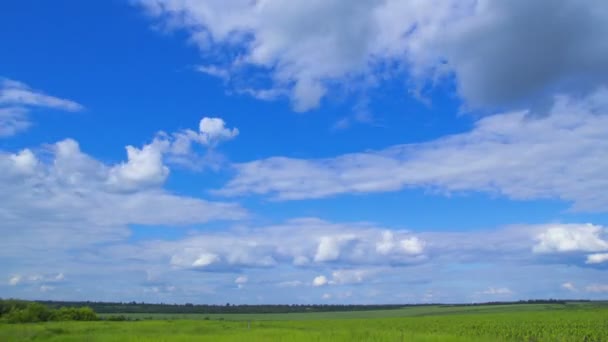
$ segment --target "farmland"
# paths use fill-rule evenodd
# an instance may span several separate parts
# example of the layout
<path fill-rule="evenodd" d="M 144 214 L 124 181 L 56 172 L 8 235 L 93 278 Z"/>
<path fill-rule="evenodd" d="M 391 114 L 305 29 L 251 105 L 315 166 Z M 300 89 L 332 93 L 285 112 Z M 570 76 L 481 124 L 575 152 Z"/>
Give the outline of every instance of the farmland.
<path fill-rule="evenodd" d="M 0 324 L 0 341 L 50 340 L 55 341 L 253 341 L 608 341 L 608 305 L 601 303 L 569 303 L 564 304 L 536 304 L 469 306 L 425 306 L 388 310 L 273 314 L 125 314 L 131 321 L 113 322 L 105 320 L 92 322 L 56 322 L 21 324 Z"/>

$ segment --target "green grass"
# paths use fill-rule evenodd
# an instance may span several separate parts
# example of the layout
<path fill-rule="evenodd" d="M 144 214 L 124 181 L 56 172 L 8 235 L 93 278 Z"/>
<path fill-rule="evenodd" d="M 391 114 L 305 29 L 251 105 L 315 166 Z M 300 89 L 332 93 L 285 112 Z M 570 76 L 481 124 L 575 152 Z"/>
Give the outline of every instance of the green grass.
<path fill-rule="evenodd" d="M 229 315 L 230 320 L 224 315 L 196 315 L 198 320 L 179 319 L 184 315 L 177 315 L 171 319 L 118 322 L 55 322 L 31 324 L 0 324 L 0 341 L 207 341 L 393 341 L 592 341 L 608 341 L 608 306 L 573 305 L 518 305 L 470 307 L 451 307 L 447 306 L 413 307 L 395 310 L 273 315 Z M 200 320 L 206 316 L 213 317 L 209 320 Z"/>

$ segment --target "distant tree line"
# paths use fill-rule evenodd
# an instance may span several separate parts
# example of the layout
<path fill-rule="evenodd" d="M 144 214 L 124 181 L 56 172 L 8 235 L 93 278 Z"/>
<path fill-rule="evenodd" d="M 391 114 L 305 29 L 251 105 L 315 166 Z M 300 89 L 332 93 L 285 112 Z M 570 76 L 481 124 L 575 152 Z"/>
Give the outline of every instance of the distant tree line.
<path fill-rule="evenodd" d="M 35 322 L 58 321 L 93 321 L 98 319 L 97 315 L 93 309 L 85 306 L 81 307 L 73 306 L 65 307 L 51 308 L 41 303 L 37 302 L 9 299 L 4 300 L 0 300 L 0 321 L 11 323 L 24 323 Z"/>
<path fill-rule="evenodd" d="M 91 308 L 98 313 L 112 313 L 116 314 L 137 313 L 194 314 L 216 314 L 239 313 L 281 313 L 316 312 L 355 311 L 396 309 L 404 307 L 405 305 L 304 305 L 297 304 L 289 305 L 234 305 L 228 303 L 224 305 L 194 304 L 189 303 L 183 304 L 155 304 L 132 302 L 92 302 L 90 301 L 82 302 L 41 301 L 39 302 L 51 308 L 66 307 L 75 307 L 86 306 Z"/>
<path fill-rule="evenodd" d="M 93 302 L 89 301 L 83 302 L 41 301 L 39 302 L 50 308 L 56 309 L 63 307 L 89 307 L 98 313 L 126 314 L 129 313 L 153 313 L 176 314 L 214 314 L 243 313 L 289 313 L 355 311 L 384 310 L 396 309 L 413 306 L 442 305 L 437 303 L 431 304 L 392 304 L 370 305 L 307 305 L 303 304 L 281 305 L 236 305 L 228 303 L 224 305 L 194 304 L 189 303 L 185 304 L 154 304 L 139 302 Z M 511 302 L 495 302 L 468 304 L 455 304 L 449 306 L 460 305 L 501 305 L 510 304 L 514 305 L 521 304 L 565 304 L 567 301 L 550 299 L 548 300 L 531 300 Z"/>

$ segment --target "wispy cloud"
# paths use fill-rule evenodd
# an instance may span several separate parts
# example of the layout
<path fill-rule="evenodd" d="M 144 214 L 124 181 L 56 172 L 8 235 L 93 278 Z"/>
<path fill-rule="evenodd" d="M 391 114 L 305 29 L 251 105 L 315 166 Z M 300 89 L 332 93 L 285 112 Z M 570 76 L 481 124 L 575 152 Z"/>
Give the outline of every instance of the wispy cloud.
<path fill-rule="evenodd" d="M 41 108 L 54 109 L 73 112 L 82 110 L 83 106 L 73 101 L 48 95 L 40 91 L 32 89 L 26 84 L 13 80 L 0 78 L 0 137 L 5 137 L 14 135 L 27 129 L 31 124 L 28 115 L 32 108 Z"/>
<path fill-rule="evenodd" d="M 234 165 L 237 175 L 216 193 L 228 196 L 235 196 L 251 194 L 268 195 L 277 200 L 293 200 L 325 197 L 348 193 L 365 193 L 395 191 L 414 187 L 428 189 L 440 193 L 474 191 L 495 194 L 518 200 L 535 199 L 556 199 L 573 202 L 576 210 L 604 211 L 608 202 L 607 176 L 604 170 L 608 168 L 608 159 L 604 158 L 608 145 L 608 90 L 603 88 L 583 100 L 560 96 L 556 98 L 551 110 L 541 117 L 535 117 L 524 111 L 493 115 L 479 120 L 471 131 L 423 143 L 394 146 L 383 150 L 348 154 L 326 159 L 301 159 L 275 157 Z"/>

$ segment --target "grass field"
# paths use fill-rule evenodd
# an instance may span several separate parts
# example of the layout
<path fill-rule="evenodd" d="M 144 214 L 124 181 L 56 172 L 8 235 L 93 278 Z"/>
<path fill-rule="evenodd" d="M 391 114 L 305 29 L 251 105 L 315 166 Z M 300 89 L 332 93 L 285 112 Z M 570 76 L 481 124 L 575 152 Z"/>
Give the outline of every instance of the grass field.
<path fill-rule="evenodd" d="M 429 306 L 377 311 L 289 314 L 281 315 L 267 314 L 249 315 L 180 315 L 164 316 L 147 314 L 129 316 L 141 318 L 154 318 L 151 320 L 116 322 L 101 321 L 95 322 L 57 322 L 26 324 L 0 324 L 0 341 L 25 341 L 38 340 L 61 341 L 282 341 L 577 341 L 608 341 L 608 306 L 597 304 L 573 304 L 564 305 L 504 305 L 465 307 L 459 306 Z"/>

